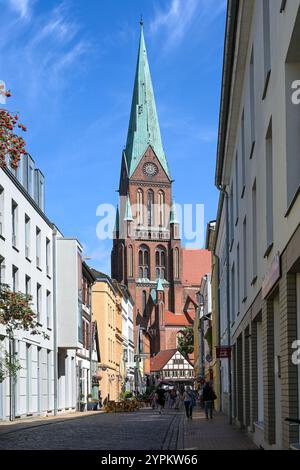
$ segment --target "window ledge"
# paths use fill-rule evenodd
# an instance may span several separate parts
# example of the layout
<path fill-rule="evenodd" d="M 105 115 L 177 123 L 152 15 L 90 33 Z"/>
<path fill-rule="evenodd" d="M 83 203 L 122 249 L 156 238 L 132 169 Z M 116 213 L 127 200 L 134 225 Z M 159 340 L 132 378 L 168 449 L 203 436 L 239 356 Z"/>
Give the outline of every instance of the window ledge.
<path fill-rule="evenodd" d="M 47 275 L 47 277 L 50 281 L 52 279 L 50 275 Z"/>
<path fill-rule="evenodd" d="M 12 245 L 12 247 L 15 251 L 19 253 L 19 249 L 14 245 Z"/>
<path fill-rule="evenodd" d="M 0 235 L 0 240 L 1 238 L 4 242 L 6 240 L 4 236 L 2 235 Z"/>
<path fill-rule="evenodd" d="M 26 260 L 31 263 L 31 259 L 29 257 L 25 257 Z"/>
<path fill-rule="evenodd" d="M 237 226 L 238 225 L 239 217 L 237 217 L 235 222 L 235 226 Z"/>
<path fill-rule="evenodd" d="M 41 272 L 42 272 L 42 268 L 40 266 L 36 266 L 37 269 Z"/>
<path fill-rule="evenodd" d="M 262 97 L 262 99 L 263 101 L 266 97 L 269 85 L 271 73 L 271 71 L 270 69 L 267 73 L 266 77 L 265 84 Z"/>
<path fill-rule="evenodd" d="M 272 250 L 273 246 L 273 242 L 271 242 L 267 248 L 264 254 L 264 258 L 267 258 Z"/>
<path fill-rule="evenodd" d="M 247 296 L 245 296 L 242 301 L 242 303 L 244 303 L 245 304 L 247 300 Z"/>
<path fill-rule="evenodd" d="M 255 284 L 257 280 L 257 275 L 255 275 L 252 280 L 251 282 L 251 286 L 255 285 Z"/>
<path fill-rule="evenodd" d="M 233 247 L 234 241 L 234 239 L 232 239 L 230 245 L 229 251 L 231 252 Z"/>
<path fill-rule="evenodd" d="M 245 184 L 242 189 L 241 195 L 241 199 L 243 199 L 245 194 Z"/>

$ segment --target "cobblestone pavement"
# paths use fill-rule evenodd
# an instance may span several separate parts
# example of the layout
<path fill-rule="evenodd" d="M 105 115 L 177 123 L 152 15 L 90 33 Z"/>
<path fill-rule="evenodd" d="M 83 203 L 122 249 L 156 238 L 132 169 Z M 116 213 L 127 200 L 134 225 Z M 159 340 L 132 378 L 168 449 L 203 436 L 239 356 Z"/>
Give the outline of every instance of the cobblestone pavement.
<path fill-rule="evenodd" d="M 62 415 L 56 418 L 34 420 L 12 424 L 0 424 L 0 450 L 58 450 L 62 449 L 117 450 L 220 450 L 224 449 L 239 450 L 257 449 L 250 439 L 239 430 L 228 424 L 228 418 L 223 415 L 219 414 L 212 420 L 206 420 L 203 412 L 198 410 L 194 414 L 193 420 L 187 420 L 182 412 L 166 410 L 161 417 L 156 410 L 146 409 L 133 413 L 124 413 L 110 414 L 93 412 L 66 416 Z"/>
<path fill-rule="evenodd" d="M 0 450 L 58 450 L 62 449 L 129 450 L 149 450 L 176 449 L 179 432 L 179 426 L 182 421 L 183 416 L 181 412 L 169 411 L 160 416 L 157 411 L 147 409 L 132 413 L 107 413 L 86 414 L 80 417 L 69 418 L 64 421 L 62 416 L 56 420 L 32 422 L 25 425 L 21 423 L 0 426 Z"/>
<path fill-rule="evenodd" d="M 228 424 L 228 417 L 218 413 L 212 420 L 206 420 L 204 412 L 197 410 L 194 414 L 193 420 L 187 420 L 186 417 L 184 422 L 183 443 L 183 449 L 188 450 L 257 450 L 257 448 L 246 434 L 240 430 Z"/>

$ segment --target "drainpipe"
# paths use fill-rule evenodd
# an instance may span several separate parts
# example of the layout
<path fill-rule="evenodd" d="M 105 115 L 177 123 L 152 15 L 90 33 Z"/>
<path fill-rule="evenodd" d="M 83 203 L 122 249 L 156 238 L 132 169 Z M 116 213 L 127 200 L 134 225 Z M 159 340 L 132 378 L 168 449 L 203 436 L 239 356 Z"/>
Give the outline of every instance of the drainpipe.
<path fill-rule="evenodd" d="M 10 421 L 14 421 L 15 419 L 15 380 L 14 376 L 10 373 L 9 378 L 10 399 Z M 14 340 L 10 335 L 9 337 L 9 354 L 10 362 L 14 364 L 15 360 L 15 353 Z"/>
<path fill-rule="evenodd" d="M 56 245 L 57 229 L 53 226 L 52 237 L 52 264 L 53 286 L 53 351 L 54 359 L 53 357 L 54 369 L 54 415 L 57 415 L 58 411 L 58 363 L 57 334 L 57 298 L 56 294 L 57 290 L 56 279 L 56 272 L 57 268 L 56 263 Z"/>

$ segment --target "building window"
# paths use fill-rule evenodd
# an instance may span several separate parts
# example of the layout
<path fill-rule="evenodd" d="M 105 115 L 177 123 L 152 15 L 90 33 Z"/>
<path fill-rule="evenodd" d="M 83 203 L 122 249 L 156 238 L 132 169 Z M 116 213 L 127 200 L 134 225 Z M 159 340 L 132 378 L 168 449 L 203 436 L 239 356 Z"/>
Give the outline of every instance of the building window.
<path fill-rule="evenodd" d="M 4 189 L 1 185 L 0 188 L 0 236 L 4 236 Z"/>
<path fill-rule="evenodd" d="M 247 223 L 246 216 L 243 223 L 243 276 L 244 284 L 243 301 L 245 301 L 247 297 L 247 287 L 248 283 L 247 278 Z"/>
<path fill-rule="evenodd" d="M 129 277 L 133 277 L 133 249 L 131 245 L 128 248 L 128 275 Z"/>
<path fill-rule="evenodd" d="M 12 286 L 13 292 L 17 292 L 18 290 L 18 268 L 14 266 L 12 266 Z"/>
<path fill-rule="evenodd" d="M 31 295 L 31 278 L 27 275 L 25 275 L 25 294 L 27 297 Z"/>
<path fill-rule="evenodd" d="M 234 210 L 233 191 L 233 183 L 231 186 L 229 199 L 230 203 L 230 231 L 231 245 L 232 245 L 234 238 Z"/>
<path fill-rule="evenodd" d="M 12 219 L 12 244 L 15 248 L 17 246 L 17 242 L 18 222 L 18 207 L 17 203 L 13 200 L 12 201 L 11 211 Z"/>
<path fill-rule="evenodd" d="M 231 309 L 232 313 L 231 317 L 233 323 L 234 322 L 236 317 L 236 308 L 235 289 L 235 265 L 233 264 L 231 271 Z"/>
<path fill-rule="evenodd" d="M 137 192 L 137 222 L 139 225 L 143 225 L 143 203 L 144 205 L 143 198 L 143 191 L 140 189 L 138 189 Z"/>
<path fill-rule="evenodd" d="M 271 119 L 269 126 L 266 137 L 266 192 L 265 190 L 266 198 L 266 215 L 267 237 L 267 250 L 268 252 L 273 242 L 273 217 L 274 219 L 273 210 L 273 152 L 272 129 L 272 121 Z"/>
<path fill-rule="evenodd" d="M 165 220 L 165 196 L 163 191 L 159 191 L 158 194 L 158 201 L 159 219 L 159 224 L 162 228 L 164 226 Z"/>
<path fill-rule="evenodd" d="M 237 314 L 239 314 L 240 310 L 240 252 L 239 243 L 237 246 L 237 271 L 236 275 L 237 287 Z"/>
<path fill-rule="evenodd" d="M 147 207 L 147 214 L 148 214 L 147 218 L 148 222 L 148 226 L 150 227 L 154 225 L 154 213 L 153 209 L 154 203 L 154 194 L 153 190 L 149 190 L 148 192 Z"/>
<path fill-rule="evenodd" d="M 257 202 L 256 185 L 256 181 L 255 179 L 252 189 L 252 254 L 253 276 L 253 280 L 256 278 L 257 274 Z"/>
<path fill-rule="evenodd" d="M 26 213 L 25 216 L 25 256 L 28 260 L 30 257 L 30 219 L 28 215 Z"/>
<path fill-rule="evenodd" d="M 179 277 L 179 250 L 180 249 L 176 248 L 174 250 L 174 275 L 175 279 L 178 279 Z"/>
<path fill-rule="evenodd" d="M 36 265 L 39 269 L 41 266 L 41 231 L 37 226 L 36 228 Z"/>
<path fill-rule="evenodd" d="M 37 320 L 40 321 L 41 317 L 42 301 L 41 294 L 42 289 L 40 284 L 38 283 L 37 282 L 36 297 L 36 304 L 37 316 Z"/>
<path fill-rule="evenodd" d="M 251 159 L 255 141 L 255 85 L 254 64 L 254 51 L 252 47 L 252 49 L 250 63 L 250 109 L 251 131 L 251 142 L 252 146 L 250 156 Z"/>
<path fill-rule="evenodd" d="M 50 275 L 51 269 L 51 265 L 50 248 L 50 241 L 47 237 L 46 240 L 46 272 L 49 277 Z"/>
<path fill-rule="evenodd" d="M 263 36 L 264 58 L 264 84 L 263 99 L 265 98 L 267 91 L 271 70 L 271 50 L 270 27 L 270 4 L 269 0 L 263 0 Z"/>
<path fill-rule="evenodd" d="M 244 195 L 246 181 L 245 177 L 246 173 L 246 167 L 245 148 L 245 121 L 244 110 L 242 114 L 241 127 L 241 146 L 242 166 L 242 191 L 241 195 L 242 199 Z"/>
<path fill-rule="evenodd" d="M 51 326 L 51 314 L 52 314 L 51 310 L 52 305 L 51 304 L 51 292 L 47 290 L 46 297 L 47 316 L 47 328 L 50 328 Z"/>
<path fill-rule="evenodd" d="M 139 278 L 150 279 L 150 274 L 149 255 L 149 251 L 147 246 L 146 245 L 142 245 L 139 250 Z"/>
<path fill-rule="evenodd" d="M 166 253 L 164 247 L 160 246 L 158 247 L 157 248 L 155 253 L 156 267 L 156 277 L 160 277 L 161 279 L 165 279 L 166 275 Z"/>
<path fill-rule="evenodd" d="M 238 153 L 236 153 L 235 162 L 235 186 L 236 206 L 236 224 L 239 216 L 239 172 L 238 157 Z"/>
<path fill-rule="evenodd" d="M 142 294 L 142 314 L 145 319 L 147 315 L 147 295 L 146 291 L 143 291 Z"/>

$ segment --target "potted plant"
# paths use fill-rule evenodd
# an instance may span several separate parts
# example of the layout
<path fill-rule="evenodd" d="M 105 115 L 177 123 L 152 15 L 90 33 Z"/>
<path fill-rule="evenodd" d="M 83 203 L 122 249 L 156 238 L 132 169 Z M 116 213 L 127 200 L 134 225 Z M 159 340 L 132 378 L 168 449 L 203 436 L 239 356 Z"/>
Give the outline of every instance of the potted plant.
<path fill-rule="evenodd" d="M 87 398 L 88 398 L 87 406 L 87 410 L 90 411 L 96 411 L 98 408 L 98 400 L 94 399 L 93 398 L 92 394 L 89 394 Z"/>
<path fill-rule="evenodd" d="M 79 408 L 80 412 L 84 412 L 85 411 L 86 403 L 84 400 L 84 394 L 82 393 L 81 392 L 80 397 Z"/>

